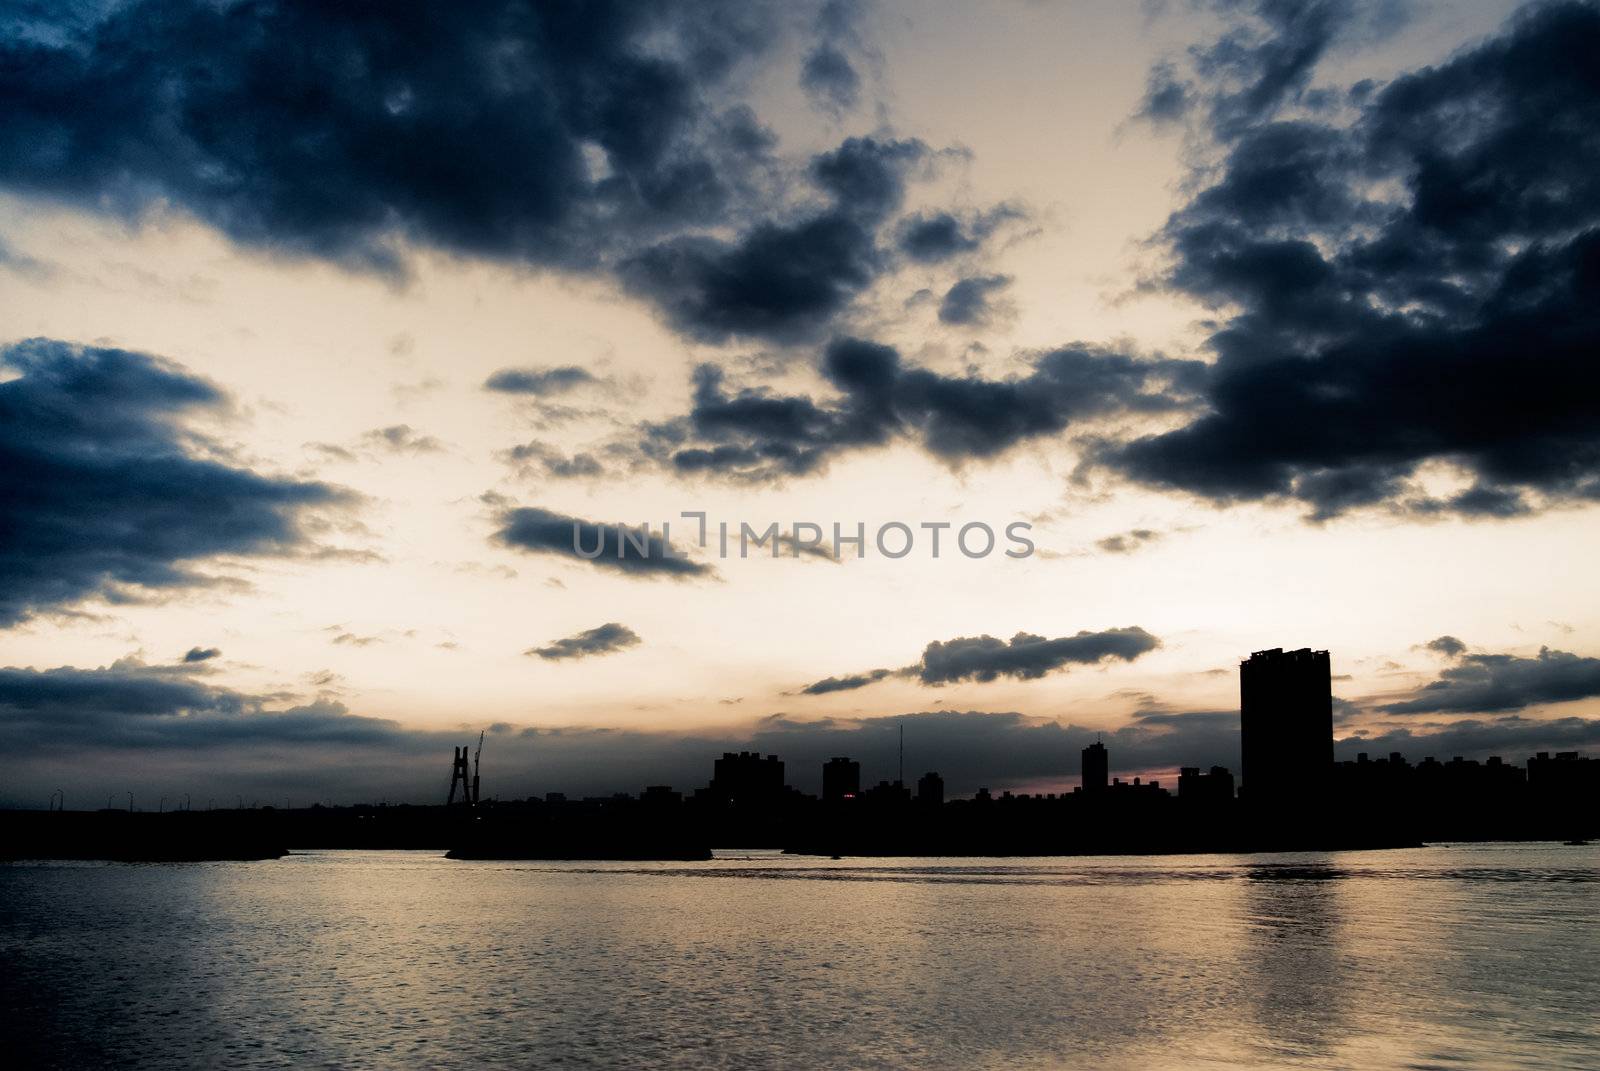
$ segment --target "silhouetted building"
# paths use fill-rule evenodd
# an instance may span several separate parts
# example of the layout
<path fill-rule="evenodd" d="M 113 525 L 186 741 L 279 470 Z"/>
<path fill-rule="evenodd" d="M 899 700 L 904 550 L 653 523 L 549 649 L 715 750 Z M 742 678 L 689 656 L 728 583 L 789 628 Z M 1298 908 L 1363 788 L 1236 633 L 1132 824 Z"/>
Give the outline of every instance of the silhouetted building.
<path fill-rule="evenodd" d="M 860 794 L 860 799 L 875 805 L 897 805 L 909 803 L 911 799 L 910 791 L 899 781 L 891 782 L 884 780 Z"/>
<path fill-rule="evenodd" d="M 846 757 L 834 757 L 823 764 L 823 801 L 829 803 L 833 803 L 860 795 L 860 763 Z"/>
<path fill-rule="evenodd" d="M 1186 803 L 1216 804 L 1231 801 L 1234 795 L 1234 779 L 1231 772 L 1225 767 L 1214 766 L 1205 774 L 1197 767 L 1182 767 L 1178 781 L 1178 796 Z"/>
<path fill-rule="evenodd" d="M 1109 766 L 1108 751 L 1102 743 L 1097 741 L 1082 750 L 1082 786 L 1086 794 L 1104 792 L 1108 785 Z"/>
<path fill-rule="evenodd" d="M 764 808 L 776 805 L 784 796 L 784 763 L 775 755 L 762 756 L 759 752 L 728 752 L 714 762 L 714 775 L 706 793 L 715 803 L 743 808 Z"/>
<path fill-rule="evenodd" d="M 1287 652 L 1275 649 L 1253 653 L 1240 667 L 1241 701 L 1241 775 L 1243 800 L 1260 813 L 1284 803 L 1325 800 L 1333 765 L 1331 672 L 1328 652 L 1305 649 Z"/>
<path fill-rule="evenodd" d="M 1583 757 L 1577 752 L 1559 752 L 1553 757 L 1547 752 L 1540 752 L 1527 760 L 1527 781 L 1531 789 L 1540 794 L 1575 795 L 1600 789 L 1600 760 Z"/>
<path fill-rule="evenodd" d="M 639 799 L 641 804 L 654 807 L 674 807 L 682 802 L 682 794 L 674 791 L 668 786 L 656 785 L 647 787 L 641 794 Z"/>
<path fill-rule="evenodd" d="M 1600 760 L 1580 756 L 1577 752 L 1559 752 L 1553 758 L 1546 752 L 1539 752 L 1527 761 L 1527 787 L 1533 804 L 1550 819 L 1550 828 L 1560 836 L 1579 838 L 1592 835 L 1598 825 L 1596 818 L 1600 813 Z"/>
<path fill-rule="evenodd" d="M 938 773 L 929 771 L 922 776 L 917 783 L 917 801 L 921 804 L 931 806 L 939 806 L 943 804 L 945 795 L 945 787 L 943 779 Z"/>

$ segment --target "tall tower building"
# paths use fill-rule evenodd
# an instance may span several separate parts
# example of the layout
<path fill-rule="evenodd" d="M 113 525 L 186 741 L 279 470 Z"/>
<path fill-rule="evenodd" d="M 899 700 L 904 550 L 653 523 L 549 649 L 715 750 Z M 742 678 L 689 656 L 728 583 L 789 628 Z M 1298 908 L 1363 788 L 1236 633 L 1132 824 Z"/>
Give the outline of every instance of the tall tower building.
<path fill-rule="evenodd" d="M 822 779 L 823 785 L 823 801 L 832 803 L 857 796 L 860 792 L 860 763 L 845 757 L 834 757 L 824 763 Z"/>
<path fill-rule="evenodd" d="M 1101 742 L 1097 741 L 1082 750 L 1082 784 L 1085 794 L 1104 792 L 1108 785 L 1109 763 L 1107 750 Z"/>
<path fill-rule="evenodd" d="M 1255 653 L 1240 665 L 1241 705 L 1241 796 L 1254 810 L 1282 803 L 1319 803 L 1325 800 L 1333 764 L 1331 673 L 1328 651 L 1274 649 Z"/>
<path fill-rule="evenodd" d="M 714 760 L 714 772 L 708 795 L 720 803 L 733 805 L 745 809 L 770 807 L 781 801 L 785 789 L 784 764 L 776 755 L 763 756 L 756 752 L 727 752 L 719 759 Z"/>

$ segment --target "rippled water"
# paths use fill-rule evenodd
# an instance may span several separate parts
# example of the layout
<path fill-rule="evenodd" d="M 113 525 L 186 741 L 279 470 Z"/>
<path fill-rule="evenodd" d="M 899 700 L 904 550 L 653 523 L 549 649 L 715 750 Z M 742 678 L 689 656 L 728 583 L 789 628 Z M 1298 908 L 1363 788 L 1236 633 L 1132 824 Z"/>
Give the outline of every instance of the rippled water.
<path fill-rule="evenodd" d="M 1600 1067 L 1600 847 L 1473 846 L 1339 855 L 988 860 L 825 861 L 746 853 L 701 864 L 455 863 L 431 853 L 307 853 L 268 863 L 183 865 L 18 864 L 0 867 L 0 994 L 11 1066 L 422 1067 L 670 1066 L 803 1067 Z"/>

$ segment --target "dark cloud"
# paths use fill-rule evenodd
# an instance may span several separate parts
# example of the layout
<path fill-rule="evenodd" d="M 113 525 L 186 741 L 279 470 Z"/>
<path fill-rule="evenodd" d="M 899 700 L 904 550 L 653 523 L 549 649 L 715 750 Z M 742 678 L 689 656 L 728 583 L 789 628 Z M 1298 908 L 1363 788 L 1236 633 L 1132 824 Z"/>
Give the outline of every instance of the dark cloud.
<path fill-rule="evenodd" d="M 912 261 L 923 263 L 939 263 L 961 255 L 976 252 L 993 233 L 1006 223 L 1027 218 L 1026 212 L 1015 204 L 1002 204 L 983 212 L 958 216 L 948 211 L 923 212 L 903 219 L 896 225 L 895 238 L 897 249 Z"/>
<path fill-rule="evenodd" d="M 820 44 L 805 58 L 801 74 L 801 85 L 816 105 L 837 115 L 855 107 L 859 99 L 861 80 L 848 56 L 834 44 L 825 42 Z"/>
<path fill-rule="evenodd" d="M 124 661 L 108 668 L 0 669 L 0 749 L 8 755 L 29 754 L 28 768 L 5 788 L 11 803 L 34 786 L 55 780 L 80 807 L 94 806 L 109 790 L 165 793 L 193 791 L 197 809 L 208 792 L 231 805 L 236 792 L 257 792 L 277 801 L 289 790 L 318 797 L 350 790 L 339 783 L 348 776 L 356 784 L 405 785 L 422 800 L 432 797 L 432 785 L 422 789 L 425 768 L 416 759 L 443 753 L 444 734 L 408 731 L 391 721 L 350 715 L 341 704 L 325 700 L 283 708 L 282 697 L 255 696 L 204 683 L 192 677 Z"/>
<path fill-rule="evenodd" d="M 370 430 L 364 434 L 363 440 L 367 445 L 395 453 L 406 453 L 415 454 L 443 452 L 444 445 L 433 436 L 422 433 L 407 424 L 399 424 Z"/>
<path fill-rule="evenodd" d="M 567 660 L 617 652 L 637 645 L 643 641 L 634 631 L 619 623 L 612 622 L 604 624 L 552 642 L 548 645 L 529 649 L 523 654 L 551 661 Z"/>
<path fill-rule="evenodd" d="M 908 173 L 915 167 L 928 161 L 930 154 L 928 146 L 918 139 L 886 139 L 870 137 L 853 137 L 845 140 L 837 148 L 813 157 L 810 169 L 812 181 L 833 198 L 833 212 L 869 222 L 883 220 L 898 210 L 904 198 Z"/>
<path fill-rule="evenodd" d="M 1151 529 L 1137 528 L 1124 533 L 1120 533 L 1100 539 L 1094 544 L 1103 552 L 1115 554 L 1130 554 L 1160 539 L 1162 534 Z"/>
<path fill-rule="evenodd" d="M 808 685 L 801 690 L 801 694 L 812 695 L 821 695 L 839 691 L 854 690 L 883 679 L 891 675 L 893 671 L 888 669 L 877 669 L 865 673 L 826 678 Z"/>
<path fill-rule="evenodd" d="M 507 368 L 496 371 L 484 383 L 484 389 L 497 392 L 541 396 L 564 393 L 578 387 L 600 382 L 592 373 L 582 367 L 567 365 L 539 368 L 531 367 Z"/>
<path fill-rule="evenodd" d="M 509 464 L 516 467 L 522 475 L 538 474 L 548 478 L 563 479 L 599 477 L 605 473 L 605 466 L 590 453 L 580 452 L 568 455 L 553 445 L 535 440 L 512 447 L 501 455 Z"/>
<path fill-rule="evenodd" d="M 735 195 L 745 113 L 728 114 L 734 73 L 774 45 L 783 25 L 776 4 L 595 2 L 578 11 L 519 0 L 473 0 L 441 6 L 343 6 L 284 0 L 219 5 L 193 0 L 147 0 L 101 7 L 93 21 L 70 19 L 4 40 L 0 73 L 0 180 L 12 187 L 133 214 L 163 202 L 181 206 L 244 244 L 394 271 L 407 240 L 463 254 L 563 265 L 588 265 L 618 219 L 646 228 L 713 221 Z"/>
<path fill-rule="evenodd" d="M 4 711 L 6 727 L 14 730 L 19 723 L 47 724 L 58 715 L 66 732 L 73 721 L 99 716 L 137 724 L 137 718 L 157 715 L 236 714 L 252 707 L 247 699 L 237 693 L 132 662 L 120 662 L 108 669 L 83 670 L 67 667 L 42 671 L 11 667 L 0 670 L 0 710 Z"/>
<path fill-rule="evenodd" d="M 354 451 L 334 443 L 322 442 L 309 442 L 304 444 L 307 449 L 315 451 L 328 460 L 346 463 L 356 462 L 358 458 Z"/>
<path fill-rule="evenodd" d="M 614 419 L 610 411 L 602 407 L 568 405 L 548 402 L 529 396 L 523 396 L 518 415 L 519 419 L 535 430 L 547 432 L 564 428 L 571 424 L 590 421 L 608 421 Z"/>
<path fill-rule="evenodd" d="M 422 432 L 408 424 L 397 424 L 367 430 L 347 446 L 329 442 L 314 441 L 303 444 L 306 449 L 314 451 L 325 460 L 342 463 L 356 463 L 363 458 L 374 459 L 382 455 L 416 455 L 447 452 L 445 444 L 435 437 Z"/>
<path fill-rule="evenodd" d="M 4 523 L 0 523 L 0 627 L 14 624 L 37 612 L 65 608 L 90 597 L 121 599 L 214 583 L 193 567 L 218 555 L 284 554 L 312 549 L 303 522 L 309 509 L 346 503 L 349 496 L 327 485 L 270 476 L 202 455 L 207 444 L 186 433 L 180 421 L 187 412 L 221 408 L 227 401 L 218 388 L 161 359 L 140 353 L 36 339 L 0 348 L 0 366 L 17 376 L 0 384 L 0 500 L 5 503 Z"/>
<path fill-rule="evenodd" d="M 702 237 L 680 239 L 644 252 L 622 266 L 628 288 L 660 305 L 675 327 L 701 340 L 718 343 L 734 335 L 797 340 L 819 329 L 874 279 L 880 267 L 871 232 L 844 215 L 828 215 L 790 225 L 763 223 L 734 242 Z"/>
<path fill-rule="evenodd" d="M 986 635 L 930 642 L 918 662 L 898 670 L 882 669 L 819 680 L 801 689 L 801 694 L 818 695 L 861 688 L 892 676 L 911 677 L 933 687 L 968 680 L 991 682 L 1003 676 L 1029 681 L 1072 665 L 1091 665 L 1114 659 L 1131 661 L 1160 646 L 1160 640 L 1140 627 L 1126 627 L 1097 632 L 1081 631 L 1074 636 L 1052 639 L 1019 631 L 1009 642 Z"/>
<path fill-rule="evenodd" d="M 838 339 L 825 348 L 821 374 L 841 396 L 821 402 L 805 395 L 780 395 L 754 387 L 729 392 L 721 368 L 705 364 L 695 371 L 692 409 L 686 418 L 648 427 L 644 451 L 682 471 L 760 480 L 819 471 L 836 453 L 907 438 L 952 464 L 995 456 L 1021 442 L 1058 433 L 1072 421 L 1122 412 L 1162 412 L 1178 408 L 1205 370 L 1201 362 L 1135 358 L 1086 346 L 1067 347 L 1035 356 L 1026 375 L 1004 379 L 945 375 L 902 364 L 896 349 L 858 339 Z"/>
<path fill-rule="evenodd" d="M 108 667 L 85 669 L 67 667 L 45 670 L 0 667 L 0 738 L 9 754 L 15 745 L 41 747 L 59 758 L 110 753 L 136 754 L 241 747 L 246 755 L 258 745 L 276 762 L 288 759 L 299 749 L 318 744 L 381 746 L 405 740 L 409 734 L 392 721 L 348 715 L 339 704 L 321 702 L 285 709 L 271 708 L 285 697 L 251 695 L 125 660 Z"/>
<path fill-rule="evenodd" d="M 938 319 L 947 325 L 979 326 L 987 324 L 995 312 L 991 299 L 993 295 L 1008 287 L 1012 280 L 1010 276 L 1002 275 L 968 276 L 953 284 L 944 296 L 938 310 Z"/>
<path fill-rule="evenodd" d="M 1406 0 L 1198 0 L 1192 6 L 1210 8 L 1232 21 L 1229 30 L 1215 43 L 1189 48 L 1190 77 L 1185 77 L 1171 60 L 1153 66 L 1139 114 L 1157 123 L 1181 120 L 1203 106 L 1203 119 L 1212 130 L 1229 137 L 1289 106 L 1315 111 L 1330 107 L 1328 91 L 1310 88 L 1318 62 L 1340 46 L 1365 43 L 1392 35 L 1408 20 L 1412 5 Z"/>
<path fill-rule="evenodd" d="M 715 572 L 710 566 L 681 557 L 682 547 L 671 547 L 658 532 L 640 533 L 636 526 L 629 526 L 626 538 L 619 533 L 619 525 L 588 521 L 539 508 L 509 508 L 500 513 L 494 541 L 511 548 L 531 553 L 550 554 L 639 578 L 665 577 L 679 579 L 714 576 Z"/>
<path fill-rule="evenodd" d="M 620 268 L 626 287 L 658 304 L 676 328 L 703 341 L 718 342 L 737 336 L 793 341 L 815 336 L 887 267 L 877 243 L 877 228 L 901 205 L 908 171 L 929 157 L 929 149 L 921 141 L 850 138 L 834 150 L 814 157 L 809 178 L 832 202 L 827 208 L 791 222 L 762 222 L 732 240 L 696 235 L 663 242 L 626 260 Z"/>
<path fill-rule="evenodd" d="M 220 657 L 222 653 L 220 649 L 215 647 L 204 648 L 198 647 L 192 647 L 183 657 L 181 661 L 185 664 L 201 663 Z"/>
<path fill-rule="evenodd" d="M 1449 658 L 1456 658 L 1465 652 L 1467 648 L 1465 643 L 1456 637 L 1448 635 L 1443 635 L 1425 644 L 1425 648 Z"/>
<path fill-rule="evenodd" d="M 1383 712 L 1395 714 L 1434 713 L 1480 713 L 1519 710 L 1531 706 L 1573 701 L 1600 696 L 1600 660 L 1542 647 L 1537 657 L 1527 658 L 1506 654 L 1461 654 L 1456 663 L 1442 670 L 1436 680 L 1420 688 L 1411 698 L 1379 707 Z"/>
<path fill-rule="evenodd" d="M 1027 681 L 1071 665 L 1090 665 L 1109 660 L 1131 661 L 1161 645 L 1158 639 L 1140 627 L 1125 627 L 1098 632 L 1082 631 L 1071 637 L 1049 638 L 1020 631 L 1008 642 L 987 635 L 931 642 L 924 652 L 917 672 L 924 684 L 938 685 L 966 680 L 989 682 L 1003 675 Z"/>
<path fill-rule="evenodd" d="M 842 157 L 876 156 L 871 166 L 902 172 L 920 144 L 857 138 L 814 160 L 807 175 L 774 152 L 777 138 L 744 101 L 762 65 L 781 61 L 803 26 L 801 81 L 812 99 L 837 115 L 859 103 L 859 63 L 872 53 L 859 31 L 859 4 L 850 0 L 593 1 L 577 7 L 517 0 L 473 0 L 443 5 L 327 5 L 304 0 L 132 0 L 128 3 L 41 8 L 26 29 L 0 23 L 0 187 L 137 220 L 172 207 L 190 214 L 246 247 L 404 277 L 412 249 L 617 277 L 695 337 L 791 338 L 808 334 L 883 271 L 875 233 L 900 196 L 853 204 L 834 181 Z M 818 190 L 836 203 L 818 208 Z"/>
<path fill-rule="evenodd" d="M 957 218 L 946 211 L 909 218 L 901 224 L 898 231 L 898 241 L 901 251 L 914 260 L 933 263 L 976 250 L 981 244 L 978 238 L 969 234 Z"/>
<path fill-rule="evenodd" d="M 1163 235 L 1173 259 L 1163 284 L 1233 312 L 1209 342 L 1216 355 L 1205 415 L 1184 427 L 1101 449 L 1100 460 L 1143 483 L 1227 501 L 1290 497 L 1306 504 L 1315 521 L 1372 505 L 1421 516 L 1514 517 L 1548 505 L 1600 500 L 1600 278 L 1600 97 L 1592 57 L 1600 47 L 1600 8 L 1585 3 L 1543 3 L 1517 16 L 1503 34 L 1443 62 L 1350 95 L 1341 108 L 1318 115 L 1304 86 L 1348 5 L 1266 5 L 1258 9 L 1275 31 L 1262 41 L 1228 37 L 1201 69 L 1251 72 L 1213 102 L 1209 129 L 1225 156 L 1215 178 L 1170 218 Z M 1421 488 L 1417 470 L 1430 462 L 1455 467 L 1467 486 L 1443 496 Z M 1379 17 L 1373 5 L 1356 5 L 1358 17 Z M 1281 115 L 1286 100 L 1298 104 L 1301 115 Z"/>
<path fill-rule="evenodd" d="M 813 526 L 803 537 L 794 530 L 780 533 L 777 537 L 777 545 L 792 557 L 799 559 L 818 559 L 837 564 L 841 564 L 841 558 L 836 555 L 834 550 L 824 539 L 819 526 Z"/>
<path fill-rule="evenodd" d="M 860 100 L 862 79 L 856 65 L 870 55 L 859 25 L 867 4 L 859 0 L 827 0 L 820 9 L 816 21 L 816 42 L 803 61 L 800 74 L 800 85 L 813 105 L 837 119 L 855 108 Z"/>
<path fill-rule="evenodd" d="M 1191 86 L 1181 79 L 1174 65 L 1169 61 L 1160 61 L 1153 66 L 1148 77 L 1145 94 L 1138 109 L 1138 115 L 1158 125 L 1176 122 L 1188 116 L 1193 103 Z"/>

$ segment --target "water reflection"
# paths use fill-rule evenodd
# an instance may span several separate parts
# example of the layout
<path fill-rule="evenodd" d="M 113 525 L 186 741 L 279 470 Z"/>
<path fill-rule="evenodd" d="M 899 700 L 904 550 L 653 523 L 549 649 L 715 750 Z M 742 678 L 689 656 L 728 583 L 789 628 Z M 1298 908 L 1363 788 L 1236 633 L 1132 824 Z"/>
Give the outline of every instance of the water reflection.
<path fill-rule="evenodd" d="M 1247 870 L 1246 875 L 1251 882 L 1272 882 L 1276 881 L 1295 882 L 1338 880 L 1349 876 L 1347 872 L 1340 869 L 1331 863 L 1282 863 L 1254 866 Z"/>
<path fill-rule="evenodd" d="M 1221 1067 L 1600 1066 L 1597 898 L 1600 850 L 1503 847 L 1321 856 L 1002 860 L 840 860 L 752 858 L 691 865 L 455 863 L 421 853 L 328 853 L 263 864 L 160 867 L 0 866 L 0 1005 L 9 1020 L 33 1024 L 7 1054 L 22 1066 L 416 1066 L 469 1069 L 538 1066 L 885 1067 Z"/>
<path fill-rule="evenodd" d="M 1327 859 L 1252 867 L 1247 872 L 1244 899 L 1243 992 L 1249 995 L 1258 1035 L 1267 1041 L 1275 1055 L 1291 1060 L 1324 1056 L 1348 1035 L 1349 980 L 1344 919 L 1344 873 Z"/>

